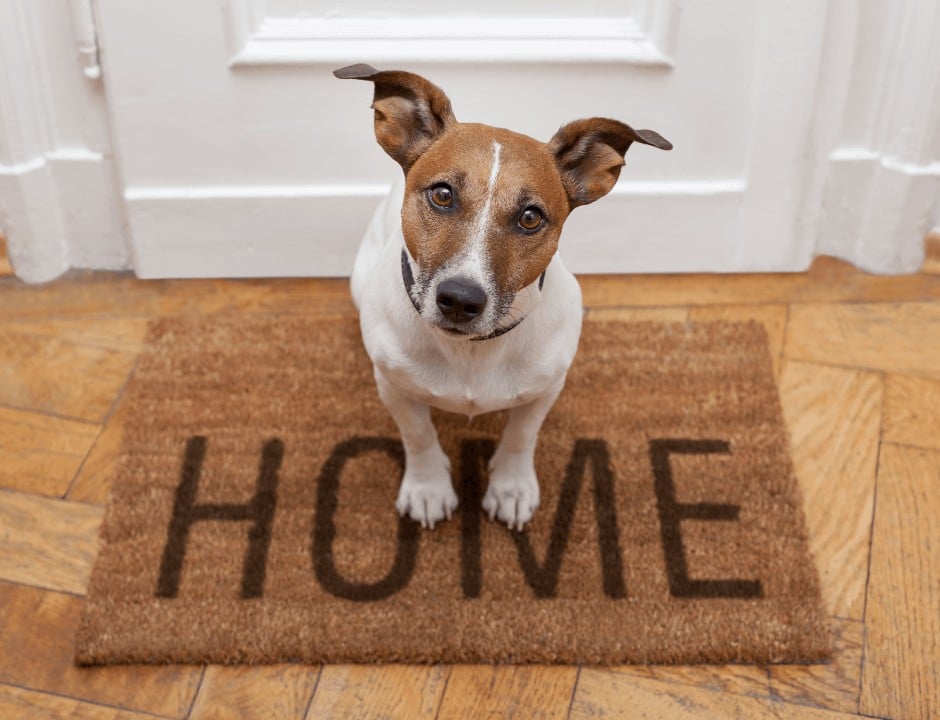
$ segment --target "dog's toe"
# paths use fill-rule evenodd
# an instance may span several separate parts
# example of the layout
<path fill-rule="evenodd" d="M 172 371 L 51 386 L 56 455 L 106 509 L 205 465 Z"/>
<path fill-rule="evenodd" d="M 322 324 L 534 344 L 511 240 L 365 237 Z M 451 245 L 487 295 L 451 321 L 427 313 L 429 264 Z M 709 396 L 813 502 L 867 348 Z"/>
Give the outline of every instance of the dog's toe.
<path fill-rule="evenodd" d="M 446 519 L 450 519 L 458 503 L 458 499 L 449 482 L 445 483 L 424 483 L 410 482 L 406 480 L 402 484 L 396 504 L 396 508 L 401 516 L 406 516 L 419 523 L 424 528 L 433 529 L 437 523 Z"/>
<path fill-rule="evenodd" d="M 483 510 L 491 520 L 497 519 L 507 525 L 511 530 L 522 531 L 527 523 L 532 519 L 535 510 L 539 503 L 539 491 L 537 481 L 527 478 L 497 482 L 491 482 L 484 496 L 482 503 Z"/>
<path fill-rule="evenodd" d="M 495 520 L 498 508 L 498 504 L 494 494 L 487 492 L 482 501 L 482 507 L 490 521 Z"/>

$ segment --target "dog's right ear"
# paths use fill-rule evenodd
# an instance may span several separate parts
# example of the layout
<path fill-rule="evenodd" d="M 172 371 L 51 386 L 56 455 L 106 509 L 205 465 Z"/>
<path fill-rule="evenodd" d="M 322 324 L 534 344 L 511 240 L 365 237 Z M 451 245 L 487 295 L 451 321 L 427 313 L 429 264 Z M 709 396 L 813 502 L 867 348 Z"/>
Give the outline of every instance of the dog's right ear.
<path fill-rule="evenodd" d="M 604 118 L 591 118 L 574 121 L 560 128 L 549 143 L 549 147 L 554 156 L 572 208 L 593 202 L 608 193 L 615 185 L 625 162 L 624 157 L 632 143 L 637 142 L 664 150 L 672 150 L 672 144 L 653 130 L 636 130 L 620 121 Z"/>
<path fill-rule="evenodd" d="M 441 89 L 421 76 L 402 71 L 379 71 L 366 64 L 355 64 L 334 71 L 334 76 L 341 79 L 356 79 L 372 81 L 375 85 L 373 102 L 375 135 L 380 146 L 407 172 L 425 150 L 429 148 L 448 126 L 456 122 L 449 99 Z"/>

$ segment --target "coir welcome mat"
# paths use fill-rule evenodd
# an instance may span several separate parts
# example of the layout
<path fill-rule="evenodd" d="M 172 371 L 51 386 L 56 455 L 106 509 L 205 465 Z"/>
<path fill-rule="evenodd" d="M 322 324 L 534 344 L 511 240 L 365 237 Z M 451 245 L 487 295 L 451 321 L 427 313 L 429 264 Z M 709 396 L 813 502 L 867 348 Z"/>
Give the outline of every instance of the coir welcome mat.
<path fill-rule="evenodd" d="M 431 532 L 395 515 L 394 504 L 404 460 L 396 428 L 377 396 L 355 318 L 229 317 L 160 320 L 153 326 L 130 389 L 124 444 L 76 645 L 80 663 L 345 661 L 618 663 L 625 662 L 813 662 L 827 657 L 829 641 L 763 329 L 755 324 L 587 323 L 565 389 L 541 431 L 536 457 L 543 501 L 526 533 L 513 532 L 485 517 L 480 508 L 489 458 L 506 418 L 435 415 L 461 504 L 455 517 Z"/>

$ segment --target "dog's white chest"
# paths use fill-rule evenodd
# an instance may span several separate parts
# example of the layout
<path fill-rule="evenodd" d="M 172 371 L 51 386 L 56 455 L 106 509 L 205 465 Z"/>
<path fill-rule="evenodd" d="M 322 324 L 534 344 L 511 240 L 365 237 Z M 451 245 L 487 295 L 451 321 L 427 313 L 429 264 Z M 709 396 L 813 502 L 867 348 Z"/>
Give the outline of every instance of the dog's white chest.
<path fill-rule="evenodd" d="M 379 353 L 375 361 L 378 368 L 395 385 L 429 405 L 451 412 L 471 416 L 514 407 L 530 402 L 545 391 L 559 373 L 563 374 L 565 369 L 561 364 L 550 373 L 534 372 L 532 367 L 521 364 L 498 362 L 498 357 L 487 357 L 486 351 L 472 353 L 460 358 L 446 357 L 424 347 L 423 351 L 411 354 L 403 350 L 398 358 L 393 357 L 399 353 Z"/>
<path fill-rule="evenodd" d="M 539 392 L 531 386 L 524 386 L 519 377 L 486 378 L 474 377 L 447 383 L 443 387 L 437 388 L 428 394 L 427 401 L 430 405 L 452 412 L 472 416 L 480 414 L 518 406 L 531 401 Z"/>

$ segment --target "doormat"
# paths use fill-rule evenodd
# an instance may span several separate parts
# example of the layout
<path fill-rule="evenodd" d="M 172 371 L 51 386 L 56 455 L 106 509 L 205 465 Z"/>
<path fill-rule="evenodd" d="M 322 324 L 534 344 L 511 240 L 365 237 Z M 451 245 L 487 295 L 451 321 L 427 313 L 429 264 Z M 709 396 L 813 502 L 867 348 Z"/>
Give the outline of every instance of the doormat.
<path fill-rule="evenodd" d="M 434 414 L 461 504 L 454 518 L 426 531 L 393 510 L 405 459 L 396 428 L 379 400 L 355 318 L 220 317 L 155 321 L 125 399 L 129 406 L 122 451 L 76 644 L 80 664 L 337 662 L 742 663 L 815 662 L 828 658 L 830 643 L 764 332 L 758 324 L 687 324 L 587 322 L 567 384 L 539 436 L 536 464 L 543 498 L 532 523 L 521 534 L 488 519 L 480 508 L 488 466 L 506 414 L 467 417 Z"/>

